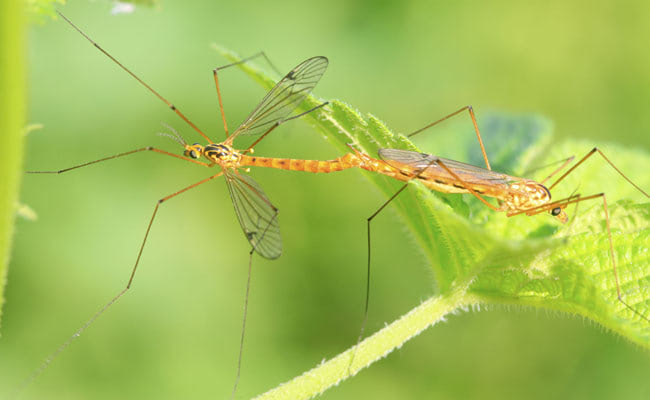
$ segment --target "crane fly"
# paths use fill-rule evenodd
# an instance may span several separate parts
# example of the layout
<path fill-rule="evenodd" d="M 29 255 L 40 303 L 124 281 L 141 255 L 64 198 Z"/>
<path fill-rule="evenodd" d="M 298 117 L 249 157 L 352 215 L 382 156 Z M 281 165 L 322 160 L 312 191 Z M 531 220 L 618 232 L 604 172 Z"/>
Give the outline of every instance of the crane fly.
<path fill-rule="evenodd" d="M 508 175 L 492 170 L 472 106 L 466 106 L 406 136 L 411 137 L 464 111 L 469 112 L 485 164 L 483 168 L 457 161 L 415 151 L 383 148 L 378 150 L 378 158 L 374 158 L 350 146 L 356 155 L 356 162 L 359 167 L 406 183 L 400 188 L 367 219 L 367 282 L 364 318 L 357 345 L 361 340 L 367 319 L 370 287 L 371 234 L 371 221 L 407 187 L 410 181 L 416 180 L 433 190 L 444 193 L 459 194 L 469 194 L 494 211 L 505 213 L 507 217 L 522 215 L 532 216 L 544 213 L 548 213 L 561 223 L 566 223 L 569 219 L 565 210 L 569 205 L 591 200 L 601 199 L 605 217 L 608 242 L 609 260 L 614 276 L 617 300 L 626 308 L 643 320 L 650 322 L 650 317 L 637 309 L 625 299 L 622 290 L 614 252 L 607 200 L 604 192 L 585 196 L 576 193 L 558 200 L 552 200 L 551 192 L 556 186 L 594 154 L 598 154 L 623 178 L 646 197 L 650 198 L 649 194 L 629 179 L 599 148 L 594 148 L 576 162 L 549 186 L 545 186 L 546 181 L 566 169 L 575 160 L 573 156 L 561 161 L 561 165 L 540 182 L 530 179 Z M 353 351 L 349 367 L 349 374 L 355 355 Z M 497 206 L 486 199 L 493 198 L 497 200 Z"/>
<path fill-rule="evenodd" d="M 55 171 L 28 171 L 28 173 L 59 174 L 98 163 L 142 152 L 151 152 L 179 159 L 208 168 L 219 167 L 219 172 L 158 200 L 149 221 L 126 286 L 97 312 L 45 361 L 28 379 L 27 384 L 37 377 L 65 348 L 131 288 L 150 231 L 161 204 L 189 190 L 220 177 L 224 177 L 241 228 L 251 247 L 249 254 L 248 271 L 240 347 L 233 396 L 239 382 L 253 257 L 254 252 L 267 259 L 276 259 L 283 253 L 277 209 L 254 179 L 245 173 L 251 166 L 317 173 L 327 173 L 352 168 L 360 168 L 406 182 L 416 179 L 431 189 L 447 193 L 469 193 L 494 210 L 506 212 L 507 216 L 522 214 L 533 215 L 548 211 L 562 222 L 566 222 L 567 216 L 564 210 L 568 205 L 591 199 L 602 198 L 607 222 L 607 229 L 619 300 L 628 308 L 641 315 L 622 299 L 615 263 L 605 195 L 599 194 L 583 197 L 576 195 L 557 201 L 551 201 L 550 190 L 596 151 L 620 174 L 646 196 L 645 192 L 633 183 L 596 148 L 573 166 L 548 188 L 541 183 L 492 171 L 481 138 L 471 106 L 466 107 L 409 135 L 414 135 L 466 109 L 471 115 L 486 165 L 485 169 L 419 152 L 391 149 L 380 149 L 379 160 L 355 149 L 341 157 L 327 161 L 262 157 L 254 156 L 254 147 L 279 125 L 319 109 L 328 103 L 323 103 L 300 114 L 289 116 L 309 95 L 324 73 L 328 65 L 327 57 L 314 57 L 306 60 L 294 68 L 276 84 L 238 128 L 229 134 L 219 84 L 218 71 L 249 60 L 257 56 L 267 56 L 262 53 L 216 69 L 213 73 L 226 140 L 218 143 L 212 140 L 169 101 L 118 61 L 63 15 L 58 14 L 94 46 L 163 102 L 208 143 L 188 143 L 176 132 L 165 134 L 183 147 L 183 155 L 171 153 L 154 147 L 146 147 L 114 155 Z M 369 303 L 370 239 L 370 222 L 408 185 L 404 185 L 368 219 L 368 274 L 364 318 L 359 339 L 363 335 Z M 234 141 L 241 136 L 260 136 L 244 150 L 234 148 Z M 492 205 L 484 197 L 493 197 L 499 200 L 499 206 Z"/>
<path fill-rule="evenodd" d="M 219 167 L 219 171 L 206 178 L 179 190 L 158 200 L 149 221 L 126 286 L 98 311 L 35 370 L 21 387 L 20 391 L 40 375 L 65 348 L 131 288 L 146 242 L 160 206 L 167 201 L 191 189 L 220 177 L 224 177 L 241 228 L 251 247 L 249 254 L 248 271 L 240 346 L 233 396 L 237 387 L 240 375 L 252 264 L 252 259 L 254 252 L 267 259 L 276 259 L 281 255 L 282 247 L 277 209 L 272 203 L 258 184 L 247 173 L 250 167 L 262 167 L 318 173 L 326 173 L 355 167 L 346 161 L 347 157 L 326 161 L 260 157 L 254 156 L 254 147 L 272 131 L 282 124 L 325 106 L 326 102 L 297 115 L 289 116 L 302 103 L 319 81 L 328 66 L 328 58 L 320 56 L 309 58 L 294 68 L 275 85 L 238 128 L 229 134 L 219 85 L 218 70 L 245 62 L 257 56 L 263 56 L 272 65 L 263 52 L 253 56 L 213 70 L 213 75 L 226 138 L 223 142 L 214 142 L 175 106 L 105 50 L 59 11 L 58 15 L 94 46 L 163 102 L 205 140 L 207 144 L 189 144 L 175 131 L 161 134 L 174 140 L 183 147 L 182 155 L 171 153 L 151 146 L 117 154 L 56 171 L 27 171 L 32 174 L 59 174 L 113 159 L 144 152 L 152 152 L 182 160 L 208 168 Z M 235 150 L 234 141 L 243 136 L 260 136 L 244 150 Z"/>
<path fill-rule="evenodd" d="M 148 223 L 126 286 L 121 290 L 93 315 L 65 342 L 58 348 L 33 372 L 19 389 L 21 391 L 43 372 L 61 352 L 65 349 L 131 288 L 149 235 L 160 206 L 172 198 L 220 177 L 224 178 L 241 228 L 250 245 L 248 268 L 242 327 L 235 382 L 232 393 L 233 397 L 240 377 L 252 266 L 252 259 L 254 252 L 267 259 L 276 259 L 282 254 L 282 243 L 279 226 L 278 211 L 257 182 L 244 172 L 249 172 L 250 167 L 261 167 L 317 173 L 328 173 L 351 168 L 363 167 L 363 158 L 352 152 L 331 161 L 260 157 L 253 155 L 255 146 L 280 125 L 326 106 L 325 102 L 297 115 L 288 116 L 301 105 L 319 81 L 328 66 L 328 58 L 320 56 L 310 58 L 296 66 L 275 85 L 237 129 L 229 133 L 220 90 L 218 71 L 247 61 L 261 55 L 274 68 L 263 52 L 231 64 L 212 70 L 226 139 L 222 142 L 214 142 L 173 104 L 121 63 L 61 13 L 57 11 L 58 15 L 95 47 L 164 103 L 208 143 L 204 144 L 196 143 L 188 144 L 183 137 L 170 127 L 172 133 L 162 133 L 183 147 L 182 155 L 173 153 L 150 146 L 113 155 L 54 171 L 26 171 L 31 174 L 60 174 L 103 162 L 139 153 L 150 152 L 178 159 L 208 168 L 219 167 L 219 171 L 210 176 L 159 199 L 156 203 Z M 252 144 L 243 150 L 234 148 L 234 141 L 243 136 L 259 136 Z"/>

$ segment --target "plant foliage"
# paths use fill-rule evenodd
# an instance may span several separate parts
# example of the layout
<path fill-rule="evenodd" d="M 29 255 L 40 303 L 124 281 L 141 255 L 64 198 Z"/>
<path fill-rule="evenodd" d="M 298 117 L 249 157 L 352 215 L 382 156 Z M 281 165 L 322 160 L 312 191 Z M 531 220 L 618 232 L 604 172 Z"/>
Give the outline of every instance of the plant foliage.
<path fill-rule="evenodd" d="M 650 204 L 632 202 L 646 198 L 622 178 L 599 155 L 594 155 L 554 190 L 555 199 L 565 198 L 577 190 L 584 195 L 607 192 L 614 250 L 624 298 L 638 313 L 629 310 L 618 299 L 611 261 L 602 200 L 590 200 L 568 208 L 572 222 L 562 225 L 547 214 L 530 217 L 520 215 L 510 218 L 492 211 L 468 195 L 447 195 L 434 192 L 415 181 L 392 204 L 425 256 L 435 279 L 436 294 L 392 324 L 362 342 L 354 357 L 354 365 L 349 368 L 352 349 L 261 396 L 265 398 L 310 398 L 382 357 L 449 313 L 477 304 L 511 304 L 540 307 L 584 316 L 635 343 L 650 349 L 650 324 L 646 318 L 650 315 Z M 558 166 L 557 161 L 575 154 L 578 159 L 592 149 L 593 144 L 573 140 L 553 141 L 551 124 L 540 116 L 495 114 L 478 120 L 494 169 L 514 175 L 521 174 L 538 166 L 554 165 L 531 172 L 540 180 Z M 395 133 L 376 117 L 363 114 L 343 102 L 334 99 L 327 106 L 304 116 L 333 145 L 343 152 L 349 151 L 348 143 L 375 157 L 379 148 L 419 150 L 406 136 Z M 638 172 L 650 169 L 650 157 L 645 153 L 612 145 L 601 145 L 600 149 L 641 188 L 650 188 L 650 176 Z M 434 142 L 438 153 L 449 151 L 463 154 L 470 163 L 481 166 L 480 150 L 472 130 L 445 134 L 428 132 L 419 135 L 429 135 L 427 149 Z M 363 171 L 369 181 L 388 197 L 395 193 L 401 184 L 383 176 Z M 275 82 L 259 69 L 243 63 L 241 68 L 264 87 L 269 90 Z M 311 96 L 301 107 L 304 112 L 324 101 Z M 215 46 L 217 50 L 231 60 L 239 60 L 237 55 Z"/>

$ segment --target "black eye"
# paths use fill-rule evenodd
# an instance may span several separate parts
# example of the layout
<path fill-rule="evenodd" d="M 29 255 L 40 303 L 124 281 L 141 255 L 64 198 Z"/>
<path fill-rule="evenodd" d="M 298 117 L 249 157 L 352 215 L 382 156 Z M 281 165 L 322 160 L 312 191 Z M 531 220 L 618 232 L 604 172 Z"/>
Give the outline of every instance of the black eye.
<path fill-rule="evenodd" d="M 190 152 L 190 157 L 196 159 L 198 158 L 198 153 L 197 155 L 196 151 L 192 150 Z"/>
<path fill-rule="evenodd" d="M 563 210 L 559 207 L 552 209 L 551 214 L 554 216 L 558 216 L 562 211 Z"/>

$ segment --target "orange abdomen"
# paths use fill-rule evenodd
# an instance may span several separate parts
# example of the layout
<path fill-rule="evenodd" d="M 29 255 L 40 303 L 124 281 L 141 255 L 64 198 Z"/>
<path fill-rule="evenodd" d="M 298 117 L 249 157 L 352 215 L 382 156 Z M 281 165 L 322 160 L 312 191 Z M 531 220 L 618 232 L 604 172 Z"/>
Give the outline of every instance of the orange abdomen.
<path fill-rule="evenodd" d="M 290 159 L 261 157 L 242 155 L 239 166 L 249 166 L 273 168 L 295 171 L 302 171 L 316 173 L 326 173 L 339 171 L 350 168 L 361 167 L 361 161 L 355 154 L 347 154 L 333 160 L 322 161 L 314 160 Z"/>

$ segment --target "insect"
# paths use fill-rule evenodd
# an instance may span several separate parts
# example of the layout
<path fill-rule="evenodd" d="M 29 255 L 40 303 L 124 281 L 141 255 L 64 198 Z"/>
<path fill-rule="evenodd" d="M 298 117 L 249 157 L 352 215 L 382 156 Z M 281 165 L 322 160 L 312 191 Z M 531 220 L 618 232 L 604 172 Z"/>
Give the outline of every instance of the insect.
<path fill-rule="evenodd" d="M 171 134 L 164 133 L 183 147 L 183 155 L 171 153 L 154 147 L 145 147 L 114 155 L 55 171 L 27 171 L 31 174 L 60 174 L 95 164 L 139 153 L 152 152 L 182 160 L 207 168 L 218 167 L 219 171 L 206 178 L 183 188 L 158 200 L 149 221 L 126 286 L 97 312 L 61 346 L 45 360 L 41 366 L 31 375 L 23 386 L 27 385 L 43 372 L 64 349 L 131 288 L 149 235 L 160 206 L 167 201 L 189 190 L 220 177 L 225 179 L 239 223 L 250 246 L 248 269 L 249 273 L 247 283 L 241 340 L 236 377 L 233 392 L 233 396 L 239 380 L 250 285 L 250 275 L 254 252 L 267 259 L 276 259 L 281 255 L 282 247 L 277 209 L 254 180 L 243 172 L 249 172 L 249 167 L 256 166 L 298 171 L 319 172 L 337 171 L 346 168 L 344 160 L 319 161 L 270 158 L 253 156 L 255 146 L 281 124 L 299 117 L 327 105 L 324 103 L 297 115 L 289 116 L 304 100 L 320 80 L 328 65 L 328 58 L 320 56 L 309 58 L 294 68 L 277 83 L 239 127 L 229 134 L 219 86 L 218 71 L 225 68 L 247 61 L 253 57 L 213 70 L 213 74 L 226 136 L 223 142 L 214 142 L 176 107 L 106 51 L 59 11 L 60 16 L 94 46 L 162 101 L 208 143 L 204 145 L 198 143 L 188 144 L 180 134 L 173 130 Z M 237 138 L 255 135 L 260 136 L 244 150 L 236 150 L 232 144 Z"/>
<path fill-rule="evenodd" d="M 368 312 L 369 283 L 371 252 L 371 221 L 407 187 L 409 181 L 416 180 L 433 190 L 444 193 L 461 194 L 469 194 L 494 211 L 505 213 L 507 217 L 522 215 L 532 216 L 547 213 L 563 224 L 570 220 L 565 210 L 569 205 L 591 200 L 601 200 L 604 213 L 608 240 L 610 266 L 614 276 L 617 298 L 622 305 L 643 320 L 650 322 L 650 317 L 637 309 L 626 300 L 621 288 L 621 284 L 614 251 L 606 193 L 599 193 L 585 196 L 575 193 L 565 198 L 553 200 L 550 192 L 594 154 L 598 154 L 625 180 L 646 197 L 650 198 L 647 192 L 633 182 L 598 148 L 594 148 L 572 165 L 573 156 L 561 161 L 561 165 L 540 182 L 525 178 L 513 176 L 498 172 L 492 170 L 472 107 L 466 106 L 408 135 L 411 137 L 464 111 L 468 111 L 471 118 L 485 164 L 484 168 L 420 152 L 385 148 L 378 150 L 379 160 L 353 149 L 360 160 L 360 167 L 407 183 L 400 188 L 368 218 L 367 231 L 368 257 L 367 272 L 368 276 L 364 317 L 358 343 L 363 335 Z M 548 188 L 545 182 L 565 170 Z M 496 205 L 486 199 L 493 198 L 497 200 Z M 354 359 L 353 353 L 350 367 Z"/>
<path fill-rule="evenodd" d="M 462 180 L 464 176 L 448 165 L 448 160 L 434 157 L 422 166 L 422 158 L 417 164 L 412 156 L 425 157 L 421 153 L 409 152 L 396 154 L 387 149 L 380 152 L 381 160 L 374 159 L 365 154 L 356 151 L 334 160 L 324 161 L 280 159 L 253 156 L 255 145 L 281 124 L 315 110 L 324 104 L 295 116 L 287 117 L 313 89 L 327 67 L 327 58 L 317 57 L 307 60 L 296 67 L 279 82 L 241 125 L 221 143 L 215 143 L 172 104 L 121 64 L 75 26 L 68 19 L 60 15 L 96 47 L 153 93 L 208 142 L 205 146 L 197 143 L 189 145 L 179 134 L 168 135 L 183 147 L 183 156 L 148 147 L 104 158 L 57 171 L 44 171 L 48 173 L 60 173 L 140 152 L 152 151 L 206 167 L 221 167 L 218 173 L 160 199 L 155 207 L 142 242 L 127 286 L 103 308 L 66 343 L 64 348 L 129 289 L 134 278 L 146 242 L 160 204 L 193 188 L 220 177 L 225 178 L 239 222 L 252 248 L 249 255 L 249 280 L 253 253 L 257 253 L 266 258 L 272 259 L 280 256 L 282 250 L 277 208 L 273 205 L 257 183 L 242 171 L 254 166 L 311 172 L 332 172 L 355 167 L 387 175 L 402 181 L 417 179 L 432 187 L 436 184 L 443 188 L 465 189 L 467 193 L 480 196 L 489 196 L 487 192 L 481 193 L 481 189 L 470 186 L 471 180 Z M 243 151 L 234 149 L 233 142 L 241 135 L 260 135 L 258 139 Z M 213 72 L 226 136 L 228 131 L 220 92 L 217 73 L 218 69 Z M 436 182 L 435 170 L 448 175 L 444 183 Z M 564 208 L 572 202 L 556 206 L 563 213 Z M 241 346 L 237 374 L 238 382 L 241 360 Z M 58 351 L 46 361 L 45 367 L 57 355 Z M 486 155 L 486 164 L 490 170 Z M 445 166 L 453 172 L 448 172 Z"/>

